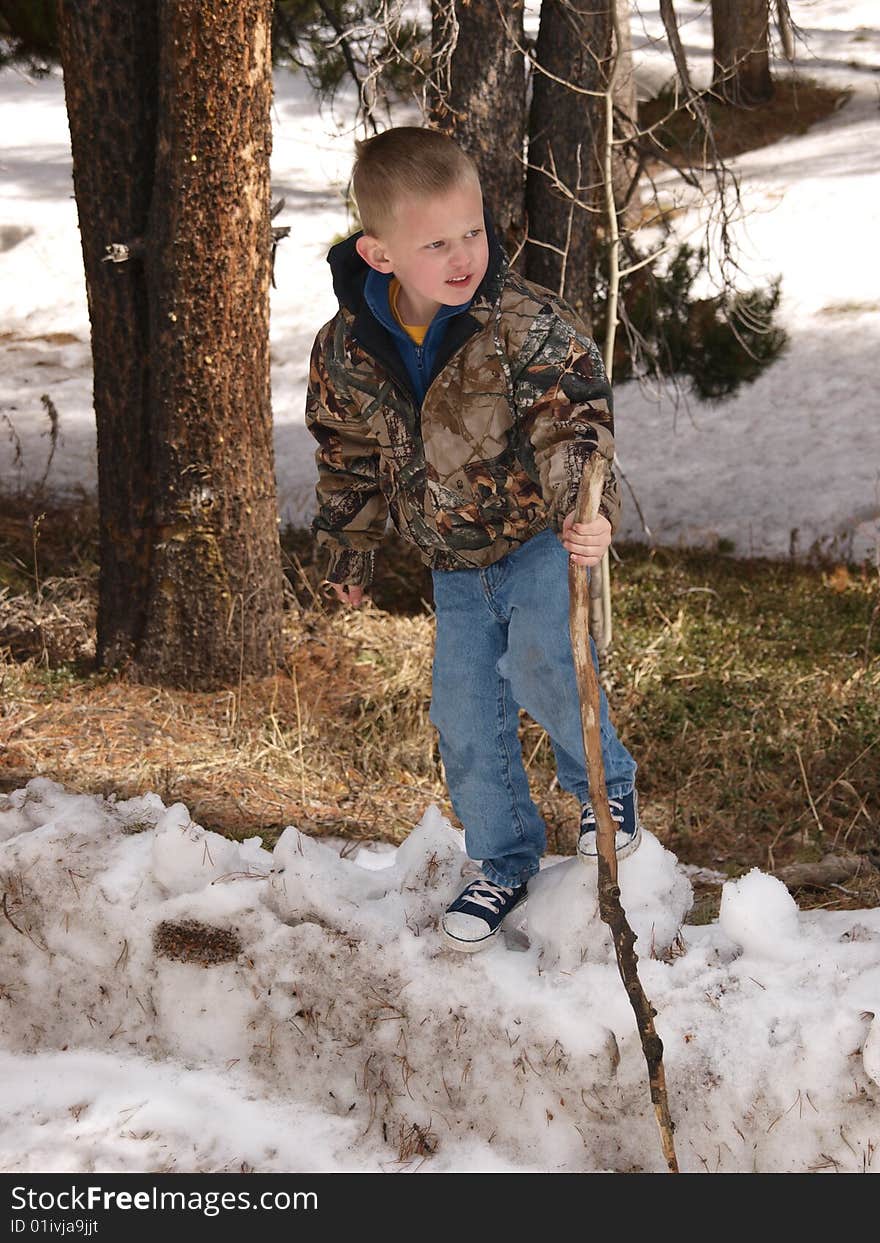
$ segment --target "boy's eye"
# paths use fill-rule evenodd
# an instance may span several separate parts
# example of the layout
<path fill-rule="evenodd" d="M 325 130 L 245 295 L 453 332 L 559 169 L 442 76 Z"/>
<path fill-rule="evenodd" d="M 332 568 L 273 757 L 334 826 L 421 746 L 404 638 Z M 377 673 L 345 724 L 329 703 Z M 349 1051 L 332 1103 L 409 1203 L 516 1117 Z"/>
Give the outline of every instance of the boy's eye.
<path fill-rule="evenodd" d="M 483 232 L 483 228 L 476 228 L 468 231 L 464 236 L 467 238 L 472 238 L 478 236 Z M 445 244 L 441 239 L 425 245 L 427 249 L 436 249 L 440 248 Z"/>

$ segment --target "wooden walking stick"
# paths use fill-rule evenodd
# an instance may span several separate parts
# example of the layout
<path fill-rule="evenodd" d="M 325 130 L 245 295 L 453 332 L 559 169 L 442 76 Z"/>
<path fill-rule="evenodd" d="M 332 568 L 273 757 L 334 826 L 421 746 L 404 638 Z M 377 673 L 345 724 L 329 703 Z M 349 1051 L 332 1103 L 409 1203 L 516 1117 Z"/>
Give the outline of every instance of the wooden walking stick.
<path fill-rule="evenodd" d="M 601 750 L 599 681 L 591 656 L 589 638 L 589 591 L 587 569 L 569 561 L 570 629 L 579 696 L 582 728 L 591 801 L 597 824 L 599 914 L 611 930 L 620 974 L 634 1011 L 648 1070 L 651 1097 L 659 1127 L 662 1150 L 670 1172 L 679 1172 L 673 1141 L 673 1125 L 669 1113 L 662 1056 L 662 1043 L 652 1023 L 656 1012 L 647 999 L 638 976 L 635 938 L 620 901 L 615 843 L 616 827 L 610 812 Z M 586 523 L 597 519 L 606 474 L 606 459 L 595 451 L 582 476 L 575 511 L 575 522 Z"/>

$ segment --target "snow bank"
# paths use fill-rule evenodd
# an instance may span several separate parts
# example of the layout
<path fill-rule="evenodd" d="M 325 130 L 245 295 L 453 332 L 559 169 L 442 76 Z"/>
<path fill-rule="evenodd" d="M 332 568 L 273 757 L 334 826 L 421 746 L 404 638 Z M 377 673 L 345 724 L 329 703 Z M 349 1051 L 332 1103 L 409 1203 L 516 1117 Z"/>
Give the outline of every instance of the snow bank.
<path fill-rule="evenodd" d="M 11 1170 L 520 1170 L 662 1170 L 642 1051 L 606 930 L 598 919 L 595 874 L 573 859 L 547 865 L 534 883 L 519 924 L 481 954 L 465 957 L 442 947 L 435 921 L 469 867 L 457 833 L 432 806 L 398 851 L 362 852 L 367 867 L 289 826 L 271 854 L 255 839 L 235 844 L 192 823 L 181 804 L 166 809 L 156 794 L 126 801 L 72 794 L 40 778 L 0 800 L 0 884 L 6 896 L 0 928 L 0 1070 L 6 1083 L 0 1169 Z M 757 872 L 726 886 L 719 925 L 682 927 L 692 894 L 683 868 L 647 831 L 641 849 L 620 865 L 621 896 L 638 936 L 641 979 L 658 1015 L 680 1162 L 688 1170 L 872 1169 L 880 1071 L 880 911 L 799 913 L 779 882 Z"/>

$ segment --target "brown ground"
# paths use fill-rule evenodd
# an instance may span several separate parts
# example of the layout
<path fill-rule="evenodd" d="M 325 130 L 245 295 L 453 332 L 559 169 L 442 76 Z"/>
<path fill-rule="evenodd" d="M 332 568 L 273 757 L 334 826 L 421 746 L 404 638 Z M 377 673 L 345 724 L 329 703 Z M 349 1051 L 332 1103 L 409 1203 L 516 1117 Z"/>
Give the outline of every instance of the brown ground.
<path fill-rule="evenodd" d="M 719 154 L 724 158 L 730 158 L 756 148 L 769 145 L 789 135 L 799 135 L 840 108 L 850 95 L 846 89 L 824 87 L 808 79 L 787 78 L 776 81 L 774 98 L 766 104 L 739 109 L 707 97 L 706 102 Z M 677 163 L 690 162 L 697 166 L 701 164 L 702 136 L 685 110 L 672 111 L 675 104 L 669 91 L 639 105 L 639 121 L 642 128 L 654 127 L 655 142 L 664 159 Z"/>

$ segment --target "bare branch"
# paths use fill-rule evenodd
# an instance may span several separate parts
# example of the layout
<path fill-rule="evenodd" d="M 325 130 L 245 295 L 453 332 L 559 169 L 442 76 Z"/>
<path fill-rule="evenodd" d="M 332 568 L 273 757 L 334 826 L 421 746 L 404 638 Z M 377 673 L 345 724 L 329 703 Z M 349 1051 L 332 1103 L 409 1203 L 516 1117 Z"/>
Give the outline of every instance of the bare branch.
<path fill-rule="evenodd" d="M 650 1004 L 639 979 L 634 935 L 620 901 L 615 845 L 616 827 L 611 815 L 605 781 L 600 732 L 600 689 L 589 646 L 587 622 L 589 606 L 587 576 L 582 568 L 570 563 L 569 574 L 571 639 L 579 694 L 583 737 L 591 801 L 597 820 L 599 914 L 611 931 L 619 972 L 633 1010 L 648 1070 L 650 1091 L 668 1172 L 678 1172 L 663 1064 L 663 1046 L 653 1023 L 656 1012 Z M 591 522 L 597 515 L 605 476 L 606 462 L 599 454 L 594 454 L 582 477 L 575 514 L 575 522 Z"/>

